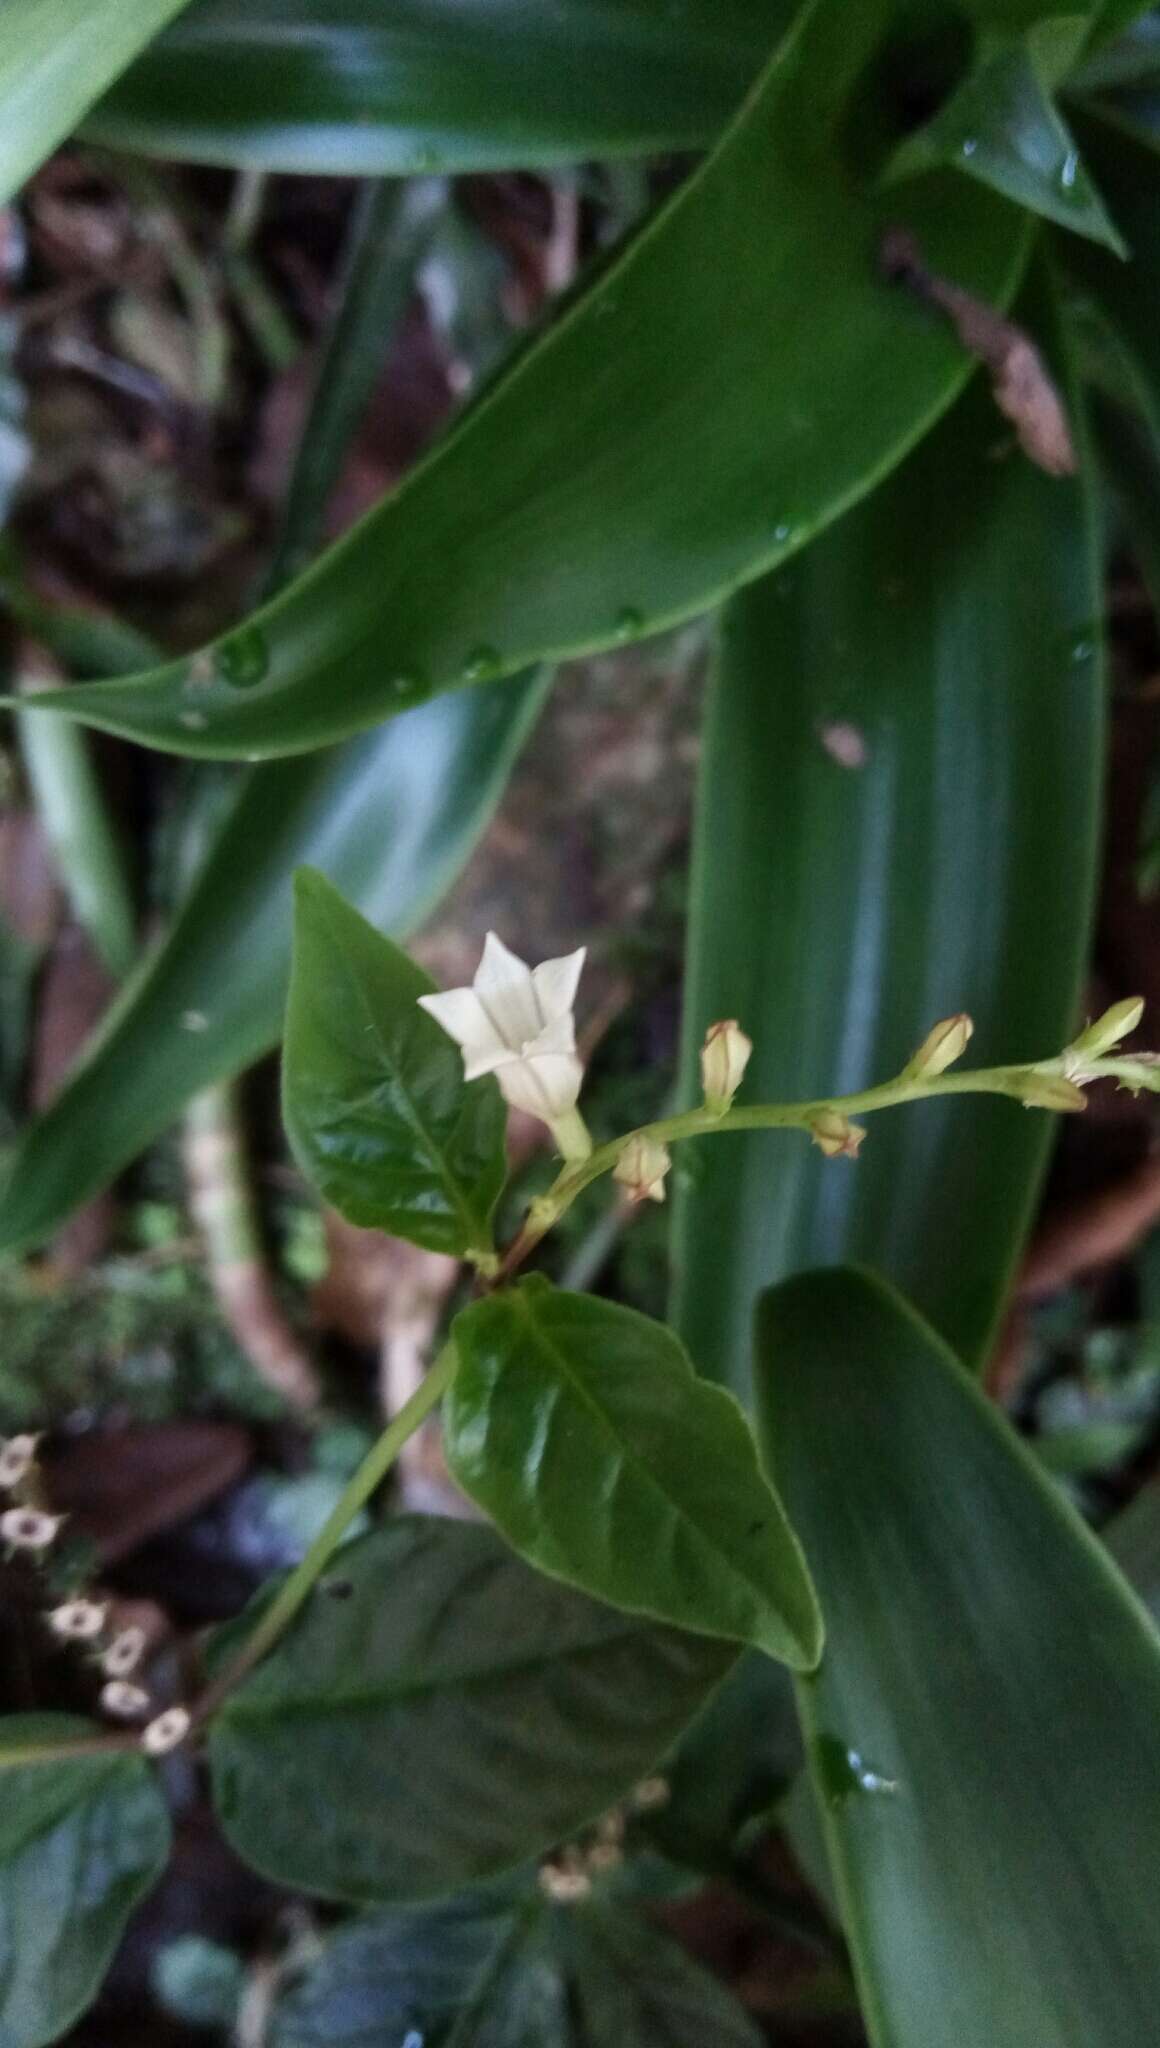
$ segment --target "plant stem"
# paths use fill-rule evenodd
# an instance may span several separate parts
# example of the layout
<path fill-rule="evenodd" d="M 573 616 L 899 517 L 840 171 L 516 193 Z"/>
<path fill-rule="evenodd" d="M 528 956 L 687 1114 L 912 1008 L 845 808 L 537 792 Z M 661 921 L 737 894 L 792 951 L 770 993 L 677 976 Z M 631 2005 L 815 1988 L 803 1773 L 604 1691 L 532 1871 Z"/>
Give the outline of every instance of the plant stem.
<path fill-rule="evenodd" d="M 348 1484 L 316 1538 L 266 1610 L 232 1663 L 207 1689 L 194 1708 L 194 1720 L 200 1724 L 277 1643 L 310 1594 L 354 1519 L 377 1489 L 409 1438 L 414 1434 L 452 1382 L 458 1362 L 453 1345 L 447 1344 L 419 1387 L 381 1435 Z"/>
<path fill-rule="evenodd" d="M 1070 1070 L 1067 1054 L 1041 1061 L 1013 1066 L 923 1076 L 903 1075 L 852 1095 L 784 1104 L 747 1105 L 720 1113 L 701 1107 L 644 1125 L 596 1148 L 585 1160 L 567 1163 L 551 1188 L 534 1202 L 521 1230 L 503 1257 L 494 1285 L 505 1283 L 588 1185 L 613 1169 L 627 1144 L 637 1136 L 666 1146 L 686 1138 L 757 1129 L 799 1129 L 807 1132 L 824 1111 L 847 1117 L 860 1116 L 913 1101 L 946 1095 L 987 1094 L 1023 1101 L 1032 1076 L 1068 1078 Z M 1086 1062 L 1085 1079 L 1107 1075 L 1131 1081 L 1133 1062 L 1130 1056 Z"/>

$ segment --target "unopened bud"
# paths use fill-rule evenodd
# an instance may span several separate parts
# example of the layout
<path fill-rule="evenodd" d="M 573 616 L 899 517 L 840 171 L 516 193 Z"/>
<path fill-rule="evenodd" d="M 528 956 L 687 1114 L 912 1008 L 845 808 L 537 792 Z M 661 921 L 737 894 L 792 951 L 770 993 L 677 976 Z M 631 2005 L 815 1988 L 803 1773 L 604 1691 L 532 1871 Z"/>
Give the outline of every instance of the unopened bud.
<path fill-rule="evenodd" d="M 176 1706 L 167 1710 L 150 1722 L 143 1731 L 141 1737 L 141 1746 L 146 1753 L 153 1756 L 164 1755 L 176 1748 L 188 1735 L 191 1725 L 191 1715 L 184 1707 Z"/>
<path fill-rule="evenodd" d="M 866 1133 L 865 1127 L 857 1125 L 838 1112 L 824 1109 L 811 1121 L 810 1130 L 812 1140 L 827 1157 L 857 1157 Z"/>
<path fill-rule="evenodd" d="M 107 1612 L 107 1605 L 79 1598 L 65 1602 L 48 1613 L 47 1619 L 50 1629 L 61 1639 L 67 1641 L 92 1641 L 102 1633 Z"/>
<path fill-rule="evenodd" d="M 110 1678 L 123 1678 L 137 1668 L 147 1648 L 147 1639 L 144 1629 L 138 1626 L 130 1626 L 119 1631 L 101 1657 L 101 1668 Z"/>
<path fill-rule="evenodd" d="M 44 1551 L 53 1543 L 64 1520 L 64 1516 L 55 1516 L 30 1508 L 9 1509 L 0 1516 L 0 1539 L 13 1550 Z"/>
<path fill-rule="evenodd" d="M 626 1189 L 630 1201 L 637 1203 L 647 1200 L 663 1202 L 665 1198 L 664 1180 L 671 1167 L 671 1155 L 665 1145 L 638 1133 L 630 1139 L 624 1147 L 613 1171 L 613 1179 Z"/>
<path fill-rule="evenodd" d="M 723 1020 L 709 1026 L 701 1051 L 701 1074 L 706 1107 L 711 1113 L 722 1115 L 728 1110 L 740 1085 L 753 1050 L 752 1041 L 735 1020 Z"/>
<path fill-rule="evenodd" d="M 1061 1075 L 1046 1075 L 1030 1071 L 1019 1079 L 1019 1098 L 1026 1107 L 1034 1107 L 1066 1113 L 1082 1112 L 1087 1109 L 1087 1099 L 1081 1088 Z"/>
<path fill-rule="evenodd" d="M 962 1056 L 973 1033 L 973 1021 L 964 1013 L 960 1013 L 941 1021 L 934 1026 L 913 1056 L 906 1069 L 907 1076 L 913 1078 L 929 1078 L 943 1073 Z"/>
<path fill-rule="evenodd" d="M 115 1679 L 105 1685 L 100 1692 L 100 1705 L 105 1712 L 119 1719 L 129 1720 L 138 1718 L 148 1711 L 150 1703 L 149 1695 L 143 1688 L 121 1679 Z"/>
<path fill-rule="evenodd" d="M 24 1480 L 35 1462 L 39 1437 L 31 1434 L 21 1434 L 0 1442 L 0 1490 L 9 1490 Z"/>
<path fill-rule="evenodd" d="M 1092 1023 L 1085 1030 L 1073 1043 L 1071 1050 L 1088 1057 L 1098 1057 L 1109 1052 L 1134 1031 L 1140 1023 L 1144 1010 L 1144 998 L 1135 997 L 1125 999 L 1111 1007 Z"/>

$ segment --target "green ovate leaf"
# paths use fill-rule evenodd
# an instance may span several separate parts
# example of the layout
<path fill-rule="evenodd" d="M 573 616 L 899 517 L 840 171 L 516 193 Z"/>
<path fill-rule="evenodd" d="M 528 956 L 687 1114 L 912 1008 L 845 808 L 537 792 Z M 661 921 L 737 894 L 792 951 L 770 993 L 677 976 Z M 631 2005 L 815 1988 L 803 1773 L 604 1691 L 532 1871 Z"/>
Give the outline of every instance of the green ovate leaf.
<path fill-rule="evenodd" d="M 859 1089 L 898 1072 L 935 1020 L 965 1010 L 975 1019 L 971 1065 L 1031 1058 L 1065 1042 L 1077 1018 L 1095 866 L 1102 727 L 1098 621 L 1102 600 L 1081 484 L 1045 477 L 1010 446 L 982 379 L 890 484 L 796 562 L 747 593 L 726 615 L 708 717 L 692 888 L 684 1054 L 685 1099 L 698 1099 L 697 1048 L 713 1019 L 737 1016 L 756 1044 L 741 1100 L 804 1099 Z M 749 1322 L 760 1287 L 803 1267 L 861 1258 L 903 1285 L 964 1357 L 985 1354 L 1051 1141 L 1051 1119 L 1006 1102 L 916 1104 L 871 1119 L 859 1160 L 826 1159 L 802 1137 L 777 1133 L 724 1134 L 684 1146 L 677 1161 L 677 1326 L 701 1368 L 743 1393 L 749 1382 Z"/>
<path fill-rule="evenodd" d="M 732 1395 L 699 1381 L 681 1344 L 667 1329 L 636 1312 L 596 1298 L 558 1291 L 537 1275 L 462 1312 L 452 1328 L 459 1364 L 445 1408 L 445 1452 L 453 1474 L 530 1563 L 620 1607 L 686 1628 L 749 1643 L 798 1669 L 816 1664 L 822 1641 L 820 1617 L 798 1544 L 760 1467 L 750 1428 Z"/>
<path fill-rule="evenodd" d="M 1023 206 L 1124 255 L 1124 245 L 1082 161 L 1078 147 L 1052 96 L 1070 71 L 1086 39 L 1093 9 L 1050 17 L 1022 29 L 984 32 L 970 73 L 928 123 L 900 145 L 887 170 L 891 182 L 939 164 L 952 164 Z"/>
<path fill-rule="evenodd" d="M 136 63 L 96 110 L 89 131 L 121 147 L 279 171 L 366 175 L 519 167 L 710 144 L 737 107 L 794 11 L 792 0 L 685 0 L 676 15 L 665 0 L 559 0 L 550 10 L 537 0 L 258 0 L 197 0 L 185 17 Z"/>
<path fill-rule="evenodd" d="M 1135 2047 L 1149 2036 L 1160 1993 L 1153 1906 L 1160 1875 L 1160 1779 L 1155 1752 L 1160 1713 L 1160 1639 L 1099 1546 L 938 1338 L 888 1288 L 855 1270 L 799 1277 L 762 1299 L 757 1370 L 763 1441 L 817 1576 L 828 1625 L 826 1659 L 798 1696 L 868 2028 L 874 2048 Z"/>
<path fill-rule="evenodd" d="M 129 984 L 61 1094 L 21 1135 L 0 1193 L 0 1249 L 8 1251 L 40 1241 L 168 1126 L 199 1089 L 237 1073 L 278 1043 L 291 964 L 291 876 L 302 862 L 319 866 L 375 922 L 404 937 L 427 916 L 473 851 L 543 700 L 546 678 L 516 680 L 434 703 L 341 749 L 248 772 L 228 819 L 164 942 Z"/>
<path fill-rule="evenodd" d="M 634 1622 L 527 1569 L 490 1530 L 459 1522 L 404 1518 L 342 1551 L 332 1596 L 324 1579 L 300 1621 L 214 1720 L 209 1737 L 216 1806 L 239 1854 L 276 1881 L 329 1897 L 368 1902 L 412 1899 L 445 1892 L 519 1864 L 595 1817 L 655 1766 L 731 1663 L 733 1652 L 716 1642 Z"/>
<path fill-rule="evenodd" d="M 525 1885 L 505 1896 L 492 1887 L 431 1909 L 376 1913 L 335 1935 L 305 1979 L 281 2000 L 273 2017 L 272 2048 L 381 2048 L 413 2034 L 437 2048 L 557 2048 L 588 2048 L 589 2043 L 616 2043 L 623 2048 L 759 2048 L 761 2037 L 735 1998 L 670 1937 L 620 1905 L 590 1900 L 578 1906 L 556 1906 Z"/>
<path fill-rule="evenodd" d="M 55 0 L 4 0 L 0 40 L 0 204 L 5 202 L 73 128 L 102 92 L 185 4 L 183 0 Z"/>
<path fill-rule="evenodd" d="M 894 0 L 871 0 L 853 11 L 837 0 L 811 0 L 756 91 L 711 158 L 484 395 L 388 502 L 373 512 L 286 593 L 216 645 L 147 675 L 39 697 L 83 719 L 172 751 L 209 755 L 292 753 L 363 728 L 437 691 L 515 669 L 546 653 L 599 648 L 689 617 L 801 546 L 894 465 L 960 388 L 971 364 L 947 324 L 882 277 L 877 255 L 884 225 L 898 219 L 899 197 L 859 182 L 847 159 L 844 124 L 855 85 L 895 18 Z M 996 195 L 937 173 L 907 188 L 905 216 L 934 267 L 995 304 L 1008 301 L 1026 258 L 1029 224 Z"/>
<path fill-rule="evenodd" d="M 506 1107 L 492 1076 L 466 1084 L 461 1051 L 417 1001 L 436 987 L 429 976 L 351 907 L 321 873 L 305 868 L 295 877 L 295 936 L 283 1058 L 283 1114 L 292 1150 L 303 1171 L 330 1204 L 355 1225 L 379 1228 L 435 1251 L 458 1256 L 491 1249 L 491 1214 L 505 1178 Z"/>
<path fill-rule="evenodd" d="M 168 1813 L 152 1773 L 142 1757 L 115 1753 L 26 1763 L 11 1762 L 12 1755 L 99 1733 L 93 1725 L 70 1716 L 28 1714 L 0 1719 L 0 2048 L 36 2048 L 59 2039 L 95 1997 L 134 1905 L 150 1890 L 164 1868 L 170 1841 Z"/>

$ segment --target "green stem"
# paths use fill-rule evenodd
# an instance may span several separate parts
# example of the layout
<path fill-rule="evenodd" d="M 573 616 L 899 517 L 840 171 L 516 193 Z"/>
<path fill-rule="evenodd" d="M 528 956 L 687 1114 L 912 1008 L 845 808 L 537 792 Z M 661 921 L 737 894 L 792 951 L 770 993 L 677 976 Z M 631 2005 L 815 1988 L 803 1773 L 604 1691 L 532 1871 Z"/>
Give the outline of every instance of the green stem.
<path fill-rule="evenodd" d="M 414 1434 L 450 1385 L 458 1363 L 453 1345 L 447 1344 L 419 1387 L 382 1434 L 352 1478 L 319 1533 L 296 1568 L 290 1574 L 234 1660 L 198 1700 L 193 1716 L 199 1724 L 215 1711 L 223 1699 L 273 1648 L 303 1605 L 354 1520 L 381 1483 L 408 1440 Z"/>
<path fill-rule="evenodd" d="M 851 1095 L 784 1104 L 748 1105 L 721 1113 L 702 1107 L 658 1120 L 627 1133 L 593 1150 L 586 1159 L 566 1163 L 553 1186 L 533 1204 L 525 1223 L 502 1260 L 496 1284 L 505 1282 L 590 1183 L 614 1169 L 626 1145 L 637 1136 L 666 1146 L 686 1138 L 757 1129 L 809 1129 L 825 1111 L 847 1117 L 866 1115 L 912 1101 L 947 1095 L 988 1094 L 1023 1101 L 1031 1075 L 1066 1078 L 1069 1071 L 1066 1054 L 1038 1062 L 965 1072 L 918 1076 L 906 1074 Z M 1123 1079 L 1132 1067 L 1131 1057 L 1086 1062 L 1089 1078 L 1110 1074 Z"/>

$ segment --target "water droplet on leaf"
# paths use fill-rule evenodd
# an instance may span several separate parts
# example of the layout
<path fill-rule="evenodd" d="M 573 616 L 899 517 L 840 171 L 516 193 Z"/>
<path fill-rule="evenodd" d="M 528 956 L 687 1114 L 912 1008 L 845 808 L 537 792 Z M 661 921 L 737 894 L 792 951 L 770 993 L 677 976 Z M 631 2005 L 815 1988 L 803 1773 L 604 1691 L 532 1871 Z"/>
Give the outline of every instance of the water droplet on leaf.
<path fill-rule="evenodd" d="M 618 612 L 615 624 L 616 639 L 621 642 L 627 642 L 639 636 L 645 629 L 645 619 L 642 610 L 632 606 L 625 606 Z"/>
<path fill-rule="evenodd" d="M 497 649 L 487 644 L 481 644 L 472 649 L 465 661 L 461 673 L 464 684 L 472 684 L 493 679 L 499 675 L 502 669 L 502 659 Z"/>
<path fill-rule="evenodd" d="M 179 713 L 178 721 L 184 728 L 195 731 L 206 729 L 208 722 L 207 717 L 202 712 L 189 710 Z"/>
<path fill-rule="evenodd" d="M 216 672 L 221 681 L 236 689 L 249 689 L 262 682 L 268 672 L 269 654 L 265 636 L 259 628 L 252 626 L 237 631 L 222 643 L 216 654 Z"/>
<path fill-rule="evenodd" d="M 868 1763 L 860 1752 L 831 1735 L 821 1735 L 813 1743 L 814 1761 L 825 1803 L 832 1809 L 839 1809 L 851 1798 L 860 1795 L 895 1794 L 900 1790 L 898 1781 L 885 1776 Z"/>

